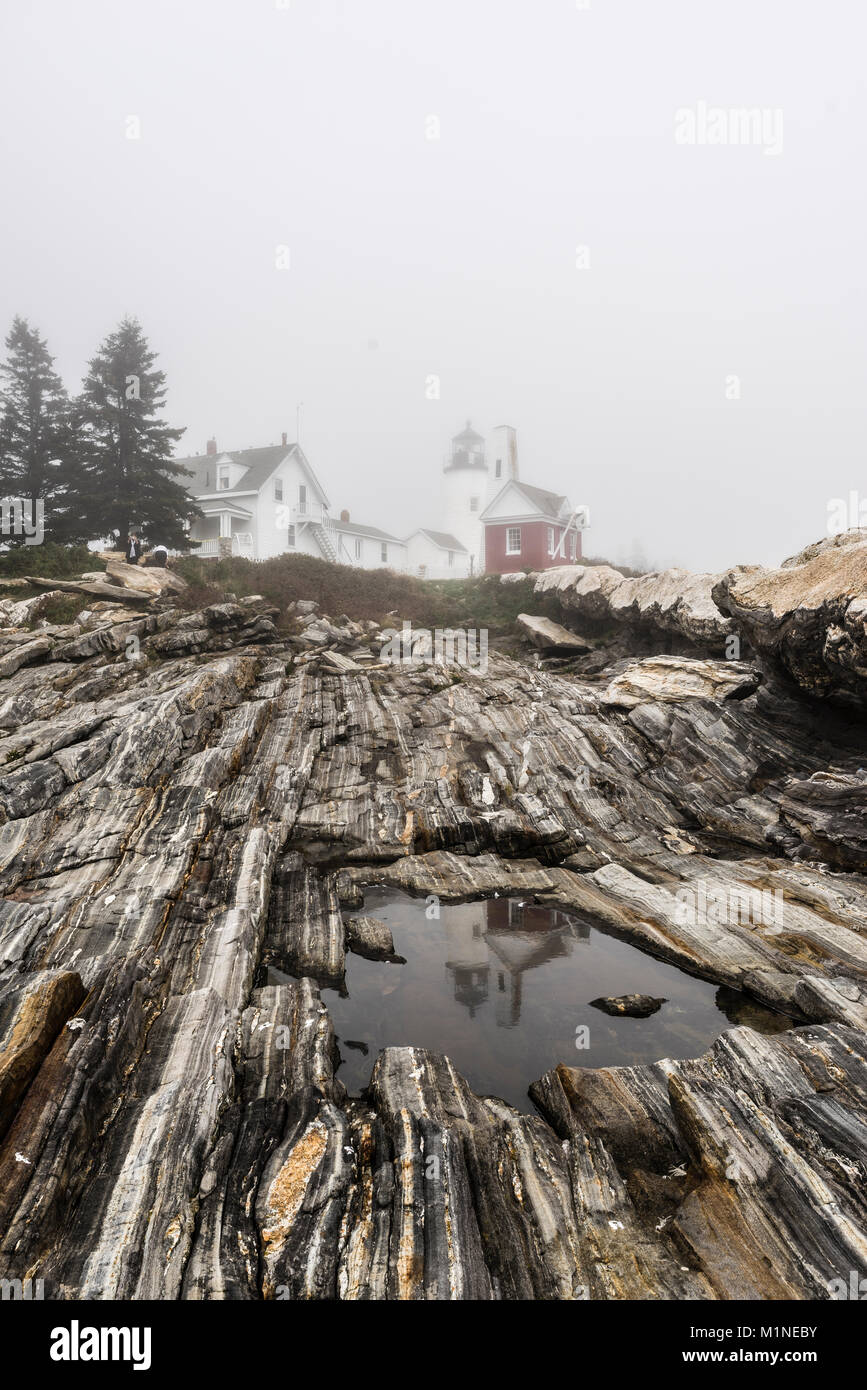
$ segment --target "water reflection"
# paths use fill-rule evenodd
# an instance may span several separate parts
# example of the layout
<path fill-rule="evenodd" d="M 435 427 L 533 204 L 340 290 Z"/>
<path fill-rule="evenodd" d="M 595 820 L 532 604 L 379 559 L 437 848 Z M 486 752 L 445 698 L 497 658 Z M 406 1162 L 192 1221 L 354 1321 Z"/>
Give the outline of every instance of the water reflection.
<path fill-rule="evenodd" d="M 472 1018 L 494 988 L 495 1019 L 499 1026 L 513 1027 L 521 1020 L 522 974 L 568 954 L 572 942 L 590 942 L 590 926 L 562 911 L 541 906 L 530 900 L 500 898 L 483 902 L 452 906 L 443 909 L 443 929 L 447 945 L 446 968 L 453 980 L 454 999 L 468 1008 Z"/>
<path fill-rule="evenodd" d="M 531 1109 L 526 1094 L 528 1085 L 557 1063 L 586 1067 L 632 1065 L 701 1054 L 731 1022 L 743 1022 L 763 1032 L 778 1032 L 792 1023 L 738 994 L 696 979 L 590 926 L 576 915 L 516 897 L 441 907 L 439 921 L 426 918 L 425 901 L 392 890 L 368 889 L 363 911 L 388 923 L 404 965 L 383 964 L 348 955 L 344 993 L 325 991 L 343 1061 L 338 1075 L 353 1095 L 365 1089 L 378 1051 L 388 1045 L 412 1045 L 447 1054 L 477 1093 L 498 1095 L 525 1111 Z M 667 999 L 659 1012 L 646 1019 L 611 1017 L 589 1006 L 592 998 L 640 992 Z"/>

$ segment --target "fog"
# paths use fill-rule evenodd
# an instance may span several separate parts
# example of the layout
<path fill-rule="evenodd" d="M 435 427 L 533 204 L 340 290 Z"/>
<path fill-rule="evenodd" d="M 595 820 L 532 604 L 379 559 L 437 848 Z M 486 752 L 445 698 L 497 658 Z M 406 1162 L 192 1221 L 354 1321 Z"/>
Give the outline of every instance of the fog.
<path fill-rule="evenodd" d="M 702 0 L 440 0 L 347 0 L 123 2 L 4 0 L 0 36 L 3 184 L 1 330 L 20 312 L 44 333 L 71 392 L 98 343 L 124 313 L 138 315 L 169 379 L 168 419 L 187 428 L 179 453 L 200 453 L 211 434 L 229 450 L 294 438 L 300 402 L 301 442 L 334 507 L 399 534 L 438 518 L 440 471 L 450 438 L 469 418 L 484 435 L 501 422 L 517 427 L 521 477 L 592 508 L 586 553 L 712 569 L 738 562 L 773 563 L 825 533 L 829 499 L 867 490 L 865 474 L 865 21 L 858 0 L 733 0 L 722 7 Z M 708 134 L 707 109 L 759 109 L 768 115 L 760 135 L 740 142 L 733 122 Z"/>

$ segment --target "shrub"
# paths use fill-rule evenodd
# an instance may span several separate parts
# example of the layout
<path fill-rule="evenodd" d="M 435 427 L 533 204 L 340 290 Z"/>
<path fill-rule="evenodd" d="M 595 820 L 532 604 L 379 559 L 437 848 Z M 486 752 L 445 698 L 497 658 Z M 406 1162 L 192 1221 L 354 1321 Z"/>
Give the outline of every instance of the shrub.
<path fill-rule="evenodd" d="M 64 546 L 56 542 L 46 541 L 39 545 L 22 545 L 11 546 L 0 554 L 0 576 L 11 577 L 30 575 L 47 578 L 66 578 L 75 577 L 86 571 L 105 570 L 105 562 L 85 545 Z"/>
<path fill-rule="evenodd" d="M 392 621 L 408 619 L 417 627 L 487 628 L 492 634 L 512 629 L 517 612 L 556 613 L 543 598 L 532 595 L 532 580 L 501 585 L 497 575 L 442 581 L 426 581 L 387 569 L 368 570 L 338 565 L 311 556 L 286 554 L 260 563 L 239 558 L 208 561 L 187 557 L 173 561 L 173 566 L 197 592 L 203 587 L 210 596 L 207 601 L 215 602 L 215 589 L 242 597 L 257 593 L 282 610 L 297 599 L 313 599 L 326 615 L 387 623 L 389 613 L 398 615 Z"/>
<path fill-rule="evenodd" d="M 53 596 L 30 621 L 27 626 L 32 629 L 38 629 L 43 621 L 53 625 L 65 625 L 73 623 L 78 614 L 86 607 L 83 596 L 72 594 L 58 594 Z"/>

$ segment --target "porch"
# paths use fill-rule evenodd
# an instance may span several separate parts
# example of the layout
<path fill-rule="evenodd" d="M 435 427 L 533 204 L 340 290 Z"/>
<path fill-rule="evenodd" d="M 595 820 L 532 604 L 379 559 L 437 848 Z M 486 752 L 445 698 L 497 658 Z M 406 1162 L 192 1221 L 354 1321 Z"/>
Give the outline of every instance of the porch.
<path fill-rule="evenodd" d="M 250 559 L 255 559 L 255 544 L 253 512 L 236 504 L 215 506 L 206 503 L 202 505 L 203 518 L 196 521 L 190 529 L 189 540 L 199 542 L 194 554 L 202 558 L 217 558 L 228 554 Z"/>

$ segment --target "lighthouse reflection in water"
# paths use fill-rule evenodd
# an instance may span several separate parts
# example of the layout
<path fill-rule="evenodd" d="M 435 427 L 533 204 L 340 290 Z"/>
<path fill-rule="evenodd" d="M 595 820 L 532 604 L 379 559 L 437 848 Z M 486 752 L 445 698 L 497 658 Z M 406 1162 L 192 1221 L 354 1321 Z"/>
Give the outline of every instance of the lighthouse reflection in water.
<path fill-rule="evenodd" d="M 792 1023 L 732 991 L 696 979 L 591 926 L 575 914 L 533 902 L 532 898 L 499 898 L 456 905 L 440 904 L 438 920 L 426 917 L 426 902 L 388 888 L 367 888 L 362 913 L 388 923 L 403 964 L 387 964 L 347 955 L 345 993 L 322 992 L 333 1020 L 342 1062 L 337 1074 L 352 1095 L 366 1088 L 377 1053 L 385 1046 L 409 1045 L 447 1054 L 478 1095 L 497 1095 L 524 1111 L 532 1110 L 527 1094 L 528 1085 L 558 1063 L 583 1067 L 632 1065 L 700 1054 L 731 1024 L 741 1022 L 765 1032 L 777 1032 Z M 640 993 L 667 999 L 659 1012 L 646 1019 L 612 1017 L 589 1005 L 596 997 Z"/>

